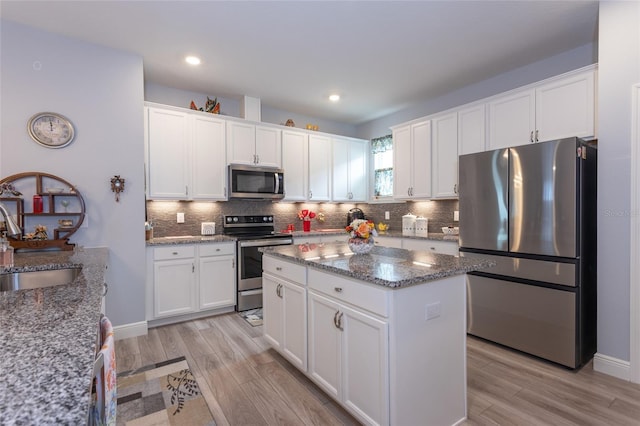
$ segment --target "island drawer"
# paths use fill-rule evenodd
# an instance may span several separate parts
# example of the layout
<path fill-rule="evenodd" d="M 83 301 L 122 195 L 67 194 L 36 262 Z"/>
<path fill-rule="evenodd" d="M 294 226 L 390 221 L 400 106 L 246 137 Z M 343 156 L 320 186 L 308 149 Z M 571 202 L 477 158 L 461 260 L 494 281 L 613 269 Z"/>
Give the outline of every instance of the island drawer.
<path fill-rule="evenodd" d="M 215 244 L 199 244 L 199 256 L 207 256 L 230 255 L 235 255 L 235 243 L 219 243 Z"/>
<path fill-rule="evenodd" d="M 263 256 L 263 271 L 268 272 L 272 274 L 302 285 L 306 285 L 307 281 L 306 268 L 305 266 L 292 263 L 269 256 Z"/>
<path fill-rule="evenodd" d="M 389 290 L 364 283 L 360 283 L 352 280 L 340 277 L 336 275 L 323 272 L 310 268 L 308 272 L 308 287 L 340 301 L 346 302 L 354 306 L 384 317 L 389 317 L 388 296 Z"/>
<path fill-rule="evenodd" d="M 172 259 L 193 258 L 195 255 L 195 247 L 192 245 L 173 245 L 165 247 L 158 247 L 154 248 L 154 260 L 168 260 Z"/>

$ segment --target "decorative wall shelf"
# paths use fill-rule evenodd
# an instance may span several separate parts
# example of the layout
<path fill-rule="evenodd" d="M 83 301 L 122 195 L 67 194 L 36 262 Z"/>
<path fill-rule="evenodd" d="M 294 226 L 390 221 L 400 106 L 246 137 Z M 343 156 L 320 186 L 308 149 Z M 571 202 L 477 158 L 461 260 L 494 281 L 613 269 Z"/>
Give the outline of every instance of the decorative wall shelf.
<path fill-rule="evenodd" d="M 83 197 L 76 188 L 64 179 L 54 175 L 38 172 L 25 172 L 6 177 L 0 180 L 0 184 L 5 183 L 12 183 L 16 189 L 22 192 L 22 196 L 0 197 L 0 201 L 9 209 L 13 203 L 18 225 L 24 231 L 20 240 L 9 238 L 11 246 L 17 250 L 24 249 L 48 249 L 71 250 L 76 246 L 68 241 L 71 235 L 75 233 L 84 221 L 85 213 L 85 205 Z M 53 228 L 53 239 L 25 239 L 26 226 L 27 218 L 31 222 L 37 217 L 51 219 L 56 218 L 72 220 L 72 225 L 67 227 L 59 225 Z M 42 196 L 44 208 L 42 213 L 26 212 L 24 204 L 25 200 L 36 194 Z M 63 200 L 69 201 L 68 206 L 73 202 L 73 211 L 62 211 L 57 206 L 63 204 Z"/>

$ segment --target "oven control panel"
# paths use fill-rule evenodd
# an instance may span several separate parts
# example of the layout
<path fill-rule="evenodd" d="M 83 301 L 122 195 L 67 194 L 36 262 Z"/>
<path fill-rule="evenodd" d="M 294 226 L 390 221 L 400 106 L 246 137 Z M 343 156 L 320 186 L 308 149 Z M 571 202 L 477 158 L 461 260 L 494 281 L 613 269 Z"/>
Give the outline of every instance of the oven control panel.
<path fill-rule="evenodd" d="M 231 215 L 227 216 L 224 216 L 224 226 L 242 225 L 251 226 L 273 226 L 274 220 L 273 215 Z"/>

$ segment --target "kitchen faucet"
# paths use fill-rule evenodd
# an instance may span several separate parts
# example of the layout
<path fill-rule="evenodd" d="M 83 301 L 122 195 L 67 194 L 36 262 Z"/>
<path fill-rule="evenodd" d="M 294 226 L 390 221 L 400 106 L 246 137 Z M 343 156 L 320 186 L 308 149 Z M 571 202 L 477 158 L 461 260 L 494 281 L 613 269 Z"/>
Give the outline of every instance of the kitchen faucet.
<path fill-rule="evenodd" d="M 4 218 L 6 224 L 7 230 L 7 235 L 13 237 L 19 238 L 22 233 L 21 228 L 20 228 L 2 203 L 0 203 L 0 212 Z"/>

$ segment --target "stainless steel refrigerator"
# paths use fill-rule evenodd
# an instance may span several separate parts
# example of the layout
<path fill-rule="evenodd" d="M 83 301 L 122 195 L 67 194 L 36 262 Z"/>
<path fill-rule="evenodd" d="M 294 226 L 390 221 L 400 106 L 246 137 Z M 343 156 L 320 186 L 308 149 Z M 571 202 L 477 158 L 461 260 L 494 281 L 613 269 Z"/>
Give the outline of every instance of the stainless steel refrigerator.
<path fill-rule="evenodd" d="M 572 368 L 578 368 L 590 360 L 596 350 L 596 231 L 597 149 L 576 137 L 459 156 L 460 253 L 465 256 L 480 256 L 495 260 L 497 265 L 486 270 L 468 274 L 468 333 L 554 362 Z"/>

